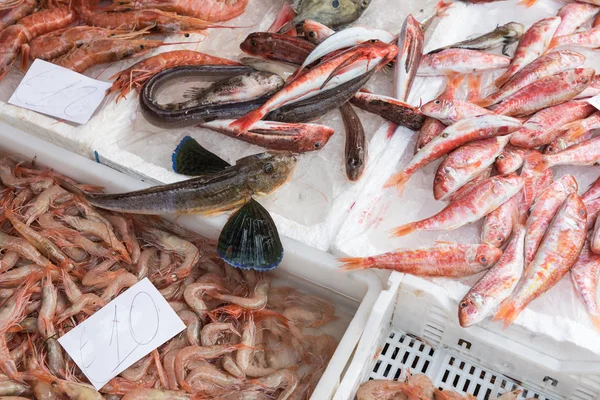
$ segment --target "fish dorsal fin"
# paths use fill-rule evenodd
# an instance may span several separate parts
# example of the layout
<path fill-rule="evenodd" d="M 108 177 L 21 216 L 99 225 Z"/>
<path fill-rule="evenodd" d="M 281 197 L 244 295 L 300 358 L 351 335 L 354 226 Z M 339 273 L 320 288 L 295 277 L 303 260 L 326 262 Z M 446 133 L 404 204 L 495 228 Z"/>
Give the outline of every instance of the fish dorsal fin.
<path fill-rule="evenodd" d="M 181 141 L 172 154 L 172 162 L 173 170 L 177 173 L 190 176 L 197 176 L 219 172 L 231 166 L 229 163 L 217 156 L 200 145 L 196 140 L 189 136 L 185 136 Z"/>
<path fill-rule="evenodd" d="M 196 99 L 202 96 L 206 92 L 207 88 L 197 87 L 190 87 L 184 91 L 183 96 L 185 99 L 189 99 L 191 100 Z"/>
<path fill-rule="evenodd" d="M 359 59 L 362 55 L 358 54 L 354 54 L 345 60 L 335 68 L 323 83 L 320 89 L 322 89 L 326 86 L 329 81 L 339 74 L 340 74 L 343 69 Z"/>
<path fill-rule="evenodd" d="M 260 271 L 268 271 L 277 267 L 282 260 L 284 251 L 275 223 L 268 212 L 260 203 L 252 199 L 230 216 L 222 230 L 218 242 L 217 250 L 220 257 L 231 266 L 243 269 L 254 269 Z"/>

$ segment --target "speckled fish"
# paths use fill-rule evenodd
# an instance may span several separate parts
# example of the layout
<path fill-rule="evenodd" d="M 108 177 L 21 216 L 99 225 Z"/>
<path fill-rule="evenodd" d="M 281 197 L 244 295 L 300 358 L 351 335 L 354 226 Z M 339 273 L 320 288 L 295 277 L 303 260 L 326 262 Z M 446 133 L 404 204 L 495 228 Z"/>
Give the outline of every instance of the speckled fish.
<path fill-rule="evenodd" d="M 535 114 L 523 124 L 522 128 L 512 134 L 510 142 L 516 146 L 526 148 L 535 148 L 549 143 L 561 135 L 564 131 L 561 130 L 566 124 L 589 116 L 595 109 L 593 106 L 585 101 L 570 101 L 561 104 L 543 109 Z"/>
<path fill-rule="evenodd" d="M 494 112 L 467 101 L 463 101 L 451 99 L 436 99 L 427 103 L 421 107 L 421 112 L 427 116 L 437 119 L 446 125 L 451 125 L 462 119 L 474 117 L 482 115 L 487 115 L 494 114 Z"/>
<path fill-rule="evenodd" d="M 496 209 L 520 191 L 524 184 L 524 179 L 515 175 L 510 175 L 506 176 L 494 176 L 482 182 L 461 198 L 449 204 L 437 214 L 423 220 L 409 223 L 393 229 L 393 236 L 404 236 L 416 231 L 426 231 L 453 230 L 463 226 L 477 221 L 484 217 Z"/>
<path fill-rule="evenodd" d="M 508 327 L 528 304 L 558 283 L 576 262 L 585 240 L 586 234 L 585 226 L 586 222 L 586 209 L 584 204 L 576 193 L 572 193 L 565 201 L 552 221 L 543 239 L 533 260 L 527 267 L 519 287 L 501 306 L 495 316 L 494 320 L 504 320 L 504 326 Z"/>
<path fill-rule="evenodd" d="M 305 20 L 302 24 L 302 28 L 301 30 L 305 38 L 314 44 L 317 45 L 321 43 L 336 32 L 334 30 L 316 21 L 309 20 Z"/>
<path fill-rule="evenodd" d="M 553 154 L 529 153 L 526 158 L 534 165 L 536 170 L 539 171 L 556 166 L 563 165 L 590 166 L 600 162 L 600 136 L 590 139 L 568 148 L 560 152 Z"/>
<path fill-rule="evenodd" d="M 121 212 L 136 214 L 156 215 L 165 214 L 185 214 L 194 213 L 206 215 L 212 215 L 237 208 L 251 200 L 252 196 L 270 194 L 290 179 L 296 166 L 296 159 L 291 153 L 283 152 L 268 152 L 249 156 L 238 160 L 236 165 L 222 171 L 175 183 L 157 186 L 142 190 L 131 192 L 115 194 L 95 194 L 87 193 L 83 194 L 89 203 L 100 208 Z M 67 189 L 77 192 L 81 192 L 71 185 L 61 182 Z"/>
<path fill-rule="evenodd" d="M 435 175 L 433 186 L 434 199 L 438 200 L 445 200 L 457 190 L 493 164 L 496 158 L 502 151 L 510 139 L 509 135 L 496 137 L 469 142 L 450 153 L 439 165 Z"/>
<path fill-rule="evenodd" d="M 585 99 L 587 98 L 596 96 L 600 94 L 600 75 L 595 75 L 592 81 L 588 87 L 581 93 L 574 98 L 575 99 Z"/>
<path fill-rule="evenodd" d="M 496 87 L 501 87 L 516 73 L 543 54 L 547 50 L 554 35 L 561 21 L 560 17 L 549 17 L 541 20 L 533 24 L 523 35 L 516 50 L 509 67 L 505 73 L 495 80 Z"/>
<path fill-rule="evenodd" d="M 350 104 L 346 103 L 340 107 L 340 111 L 343 121 L 346 135 L 345 148 L 345 163 L 346 175 L 350 181 L 357 181 L 362 175 L 366 166 L 367 148 L 366 138 L 363 126 L 358 116 Z"/>
<path fill-rule="evenodd" d="M 464 119 L 444 129 L 444 131 L 425 146 L 418 152 L 404 169 L 391 177 L 385 185 L 385 187 L 390 187 L 395 186 L 401 191 L 412 175 L 422 167 L 439 158 L 462 145 L 471 141 L 505 135 L 513 132 L 521 127 L 520 121 L 509 117 L 498 115 L 486 115 Z"/>
<path fill-rule="evenodd" d="M 532 161 L 530 160 L 542 155 L 538 150 L 529 150 L 526 155 L 520 175 L 525 179 L 525 183 L 522 194 L 522 198 L 519 205 L 520 211 L 520 215 L 527 215 L 533 203 L 540 193 L 548 187 L 554 180 L 553 173 L 550 168 L 541 168 L 535 169 L 539 166 L 537 161 Z"/>
<path fill-rule="evenodd" d="M 565 71 L 555 75 L 542 78 L 516 92 L 502 101 L 494 110 L 495 113 L 513 116 L 527 116 L 548 107 L 566 102 L 572 99 L 583 91 L 591 82 L 595 72 L 593 68 L 578 68 L 571 70 Z"/>
<path fill-rule="evenodd" d="M 352 79 L 364 74 L 374 69 L 378 70 L 384 66 L 396 56 L 397 50 L 396 46 L 377 41 L 373 42 L 369 41 L 339 54 L 304 72 L 295 79 L 287 84 L 258 109 L 254 110 L 232 123 L 232 127 L 241 131 L 245 131 L 271 111 L 289 103 L 296 102 L 316 95 L 324 89 L 333 88 Z"/>
<path fill-rule="evenodd" d="M 333 29 L 349 24 L 357 20 L 370 5 L 371 0 L 300 0 L 292 3 L 297 13 L 296 17 L 292 21 L 292 25 L 297 25 L 308 19 L 319 22 Z"/>
<path fill-rule="evenodd" d="M 506 55 L 507 48 L 512 44 L 519 41 L 525 29 L 522 24 L 514 22 L 510 22 L 506 24 L 496 27 L 493 31 L 471 39 L 466 40 L 431 51 L 427 54 L 432 54 L 444 50 L 452 48 L 458 48 L 474 50 L 488 50 L 503 46 L 503 54 Z"/>
<path fill-rule="evenodd" d="M 525 230 L 523 226 L 518 226 L 515 231 L 506 249 L 496 264 L 490 269 L 485 274 L 468 292 L 459 304 L 458 315 L 459 322 L 462 327 L 468 327 L 476 324 L 482 321 L 489 316 L 493 315 L 499 305 L 513 293 L 523 273 L 524 265 L 524 261 L 523 246 L 525 234 Z"/>
<path fill-rule="evenodd" d="M 454 202 L 459 199 L 463 197 L 468 193 L 480 183 L 485 180 L 491 177 L 493 170 L 493 166 L 490 166 L 481 173 L 473 178 L 472 180 L 468 182 L 460 188 L 453 194 L 448 198 L 448 202 Z"/>
<path fill-rule="evenodd" d="M 553 183 L 541 193 L 536 199 L 530 210 L 530 214 L 526 222 L 525 257 L 526 263 L 529 264 L 533 259 L 540 243 L 550 224 L 554 216 L 567 197 L 573 193 L 577 193 L 578 187 L 576 179 L 571 175 L 564 175 Z"/>
<path fill-rule="evenodd" d="M 486 216 L 482 229 L 481 239 L 484 242 L 495 246 L 501 248 L 509 238 L 511 234 L 519 212 L 519 202 L 522 196 L 517 194 Z"/>
<path fill-rule="evenodd" d="M 523 164 L 524 158 L 528 151 L 527 149 L 522 148 L 514 146 L 509 143 L 504 149 L 502 153 L 498 156 L 495 163 L 495 167 L 499 174 L 506 175 L 517 171 Z"/>
<path fill-rule="evenodd" d="M 554 35 L 556 37 L 564 36 L 572 34 L 580 27 L 595 16 L 600 11 L 599 7 L 589 4 L 576 2 L 574 3 L 568 4 L 561 8 L 558 13 L 557 16 L 561 18 L 561 22 Z"/>
<path fill-rule="evenodd" d="M 492 246 L 481 244 L 472 245 L 438 242 L 434 247 L 410 250 L 400 250 L 370 257 L 358 258 L 342 258 L 338 260 L 346 264 L 340 267 L 345 270 L 350 270 L 374 268 L 391 270 L 419 276 L 438 277 L 460 277 L 472 275 L 487 269 L 494 265 L 502 255 L 502 251 Z"/>
<path fill-rule="evenodd" d="M 595 133 L 592 131 L 587 131 L 582 135 L 575 138 L 572 136 L 564 134 L 560 136 L 544 147 L 543 154 L 554 154 L 580 143 L 593 137 Z"/>
<path fill-rule="evenodd" d="M 399 125 L 406 127 L 412 130 L 420 130 L 425 121 L 425 117 L 419 109 L 401 101 L 390 97 L 371 93 L 359 92 L 350 100 L 351 104 L 368 112 L 376 114 Z"/>
<path fill-rule="evenodd" d="M 563 46 L 567 46 L 587 48 L 594 49 L 600 47 L 600 26 L 568 35 L 556 37 L 551 41 L 550 48 Z"/>
<path fill-rule="evenodd" d="M 570 69 L 580 67 L 585 62 L 586 58 L 584 55 L 570 50 L 553 51 L 542 56 L 532 62 L 514 75 L 499 89 L 485 98 L 474 102 L 483 107 L 488 107 L 501 101 L 523 88 L 539 79 Z"/>
<path fill-rule="evenodd" d="M 394 87 L 395 89 L 394 96 L 406 102 L 422 59 L 424 42 L 424 33 L 419 22 L 411 15 L 408 15 L 403 25 L 397 42 L 398 52 L 395 69 L 395 80 Z"/>
<path fill-rule="evenodd" d="M 423 56 L 417 75 L 422 76 L 440 76 L 454 74 L 468 74 L 507 68 L 510 64 L 510 58 L 505 56 L 492 54 L 474 50 L 462 49 L 447 49 L 434 54 L 430 54 Z"/>
<path fill-rule="evenodd" d="M 582 300 L 596 330 L 600 331 L 600 308 L 597 299 L 597 294 L 598 282 L 600 274 L 600 255 L 593 253 L 590 248 L 589 240 L 586 240 L 584 244 L 578 259 L 571 269 L 570 274 L 571 279 L 576 290 L 579 294 Z"/>
<path fill-rule="evenodd" d="M 250 55 L 267 59 L 287 62 L 297 64 L 301 64 L 315 47 L 313 43 L 301 38 L 281 34 L 266 32 L 256 32 L 250 34 L 240 45 L 241 50 Z"/>
<path fill-rule="evenodd" d="M 600 111 L 596 111 L 590 116 L 586 118 L 576 121 L 570 123 L 562 127 L 566 131 L 565 135 L 571 137 L 569 138 L 575 139 L 581 136 L 585 133 L 592 130 L 600 129 Z"/>
<path fill-rule="evenodd" d="M 272 150 L 290 151 L 296 153 L 301 153 L 311 151 L 319 150 L 325 146 L 330 138 L 334 133 L 334 129 L 323 125 L 313 124 L 285 123 L 270 121 L 258 121 L 248 132 L 239 132 L 232 129 L 229 126 L 233 120 L 216 120 L 199 125 L 199 126 L 218 132 L 222 133 L 230 137 L 263 147 Z"/>

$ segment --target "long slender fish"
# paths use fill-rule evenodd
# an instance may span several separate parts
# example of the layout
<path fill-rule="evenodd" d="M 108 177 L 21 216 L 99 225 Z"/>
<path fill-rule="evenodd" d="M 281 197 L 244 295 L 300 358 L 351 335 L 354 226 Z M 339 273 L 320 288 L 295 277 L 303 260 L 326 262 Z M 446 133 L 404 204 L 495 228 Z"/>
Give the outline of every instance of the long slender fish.
<path fill-rule="evenodd" d="M 580 27 L 595 16 L 600 10 L 600 8 L 591 4 L 575 2 L 575 3 L 568 4 L 561 8 L 558 13 L 557 16 L 561 18 L 561 22 L 554 35 L 556 37 L 558 37 L 572 34 Z"/>
<path fill-rule="evenodd" d="M 410 250 L 400 250 L 370 257 L 358 258 L 342 258 L 338 260 L 346 264 L 341 269 L 349 270 L 375 268 L 391 270 L 419 276 L 440 277 L 459 277 L 472 275 L 487 269 L 496 263 L 502 254 L 501 250 L 490 245 L 482 244 L 475 245 L 447 243 L 439 242 L 434 247 Z"/>
<path fill-rule="evenodd" d="M 486 216 L 482 230 L 481 238 L 483 242 L 501 248 L 510 237 L 516 222 L 520 222 L 516 219 L 519 217 L 519 203 L 523 197 L 517 194 Z"/>
<path fill-rule="evenodd" d="M 287 35 L 265 32 L 253 32 L 240 45 L 240 49 L 247 54 L 257 57 L 273 60 L 282 61 L 295 64 L 302 64 L 306 58 L 315 48 L 314 44 L 304 39 Z"/>
<path fill-rule="evenodd" d="M 525 29 L 522 24 L 514 22 L 510 22 L 506 24 L 499 26 L 492 31 L 472 39 L 465 40 L 454 44 L 442 47 L 429 52 L 428 54 L 432 54 L 444 50 L 452 48 L 458 48 L 474 50 L 488 50 L 503 46 L 503 54 L 506 55 L 508 46 L 520 40 L 521 37 Z"/>
<path fill-rule="evenodd" d="M 366 166 L 367 150 L 366 136 L 361 122 L 356 113 L 350 104 L 346 103 L 340 107 L 340 110 L 344 124 L 346 134 L 345 149 L 345 168 L 348 179 L 352 181 L 357 181 L 362 175 Z"/>
<path fill-rule="evenodd" d="M 427 116 L 434 118 L 442 122 L 446 125 L 451 125 L 460 120 L 466 118 L 476 117 L 476 116 L 493 114 L 494 112 L 467 101 L 456 100 L 452 99 L 436 99 L 427 103 L 421 107 L 421 112 Z"/>
<path fill-rule="evenodd" d="M 532 164 L 537 171 L 541 171 L 554 166 L 565 165 L 586 166 L 593 165 L 600 162 L 600 136 L 590 139 L 568 148 L 560 152 L 552 154 L 531 153 L 527 155 L 526 159 Z"/>
<path fill-rule="evenodd" d="M 523 226 L 516 227 L 516 229 L 505 251 L 498 261 L 469 291 L 459 304 L 459 322 L 462 327 L 469 327 L 482 321 L 487 317 L 493 314 L 498 306 L 513 293 L 523 273 L 524 265 L 524 261 L 523 246 L 525 234 L 525 230 Z"/>
<path fill-rule="evenodd" d="M 577 194 L 573 193 L 567 198 L 551 223 L 543 240 L 539 247 L 534 259 L 527 267 L 520 287 L 501 306 L 493 320 L 504 320 L 505 327 L 509 326 L 529 303 L 554 286 L 571 268 L 576 262 L 586 238 L 586 207 Z"/>
<path fill-rule="evenodd" d="M 406 102 L 420 65 L 423 53 L 424 41 L 424 33 L 419 23 L 412 15 L 408 15 L 403 25 L 397 42 L 398 50 L 395 71 L 395 98 Z"/>
<path fill-rule="evenodd" d="M 563 36 L 555 37 L 550 44 L 550 48 L 562 46 L 571 46 L 576 47 L 589 48 L 594 49 L 600 47 L 600 26 Z"/>
<path fill-rule="evenodd" d="M 462 49 L 447 49 L 437 53 L 425 55 L 422 59 L 420 66 L 417 72 L 417 76 L 446 76 L 454 74 L 469 74 L 493 70 L 506 68 L 510 65 L 511 59 L 505 56 L 492 54 L 474 50 Z"/>
<path fill-rule="evenodd" d="M 598 282 L 600 274 L 600 255 L 593 253 L 590 248 L 589 240 L 586 241 L 576 262 L 570 270 L 571 279 L 576 290 L 579 293 L 589 315 L 596 330 L 600 331 L 600 308 L 597 299 L 597 294 Z"/>
<path fill-rule="evenodd" d="M 425 117 L 419 109 L 419 108 L 387 96 L 363 92 L 359 92 L 354 95 L 350 101 L 354 105 L 368 112 L 376 114 L 399 125 L 406 127 L 412 130 L 420 130 L 424 123 Z"/>

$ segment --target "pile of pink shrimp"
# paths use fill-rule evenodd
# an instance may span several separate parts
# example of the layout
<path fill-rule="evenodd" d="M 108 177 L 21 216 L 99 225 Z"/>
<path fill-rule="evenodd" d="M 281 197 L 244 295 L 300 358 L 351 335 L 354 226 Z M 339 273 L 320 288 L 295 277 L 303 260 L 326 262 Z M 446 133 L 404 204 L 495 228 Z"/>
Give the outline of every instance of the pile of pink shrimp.
<path fill-rule="evenodd" d="M 0 159 L 0 395 L 23 399 L 191 399 L 308 399 L 337 346 L 336 338 L 322 332 L 323 326 L 336 319 L 334 306 L 324 300 L 289 287 L 274 287 L 268 273 L 234 270 L 219 259 L 214 243 L 163 219 L 123 214 L 96 209 L 61 187 L 60 182 L 77 183 L 57 173 L 6 157 Z M 158 289 L 187 326 L 183 332 L 134 364 L 96 391 L 58 343 L 58 339 L 128 288 L 147 277 Z M 90 192 L 99 188 L 87 185 L 78 185 Z"/>

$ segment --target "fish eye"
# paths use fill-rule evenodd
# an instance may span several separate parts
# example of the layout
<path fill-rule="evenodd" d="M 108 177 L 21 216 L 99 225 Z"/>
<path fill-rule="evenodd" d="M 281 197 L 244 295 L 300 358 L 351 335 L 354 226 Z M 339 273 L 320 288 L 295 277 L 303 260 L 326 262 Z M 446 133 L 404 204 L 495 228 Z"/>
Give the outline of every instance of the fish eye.
<path fill-rule="evenodd" d="M 364 8 L 368 7 L 368 6 L 370 2 L 368 0 L 364 0 L 361 2 L 361 6 Z"/>
<path fill-rule="evenodd" d="M 501 236 L 500 236 L 496 239 L 500 242 L 501 242 L 505 239 Z"/>
<path fill-rule="evenodd" d="M 372 43 L 376 43 L 379 41 L 376 39 L 372 39 L 368 42 Z"/>
<path fill-rule="evenodd" d="M 140 49 L 144 49 L 145 46 L 142 44 L 141 46 L 140 44 Z"/>
<path fill-rule="evenodd" d="M 334 9 L 338 9 L 340 5 L 340 4 L 339 0 L 333 0 L 332 2 L 332 6 Z"/>
<path fill-rule="evenodd" d="M 318 149 L 321 147 L 321 143 L 320 142 L 316 142 L 314 145 L 315 148 Z"/>
<path fill-rule="evenodd" d="M 316 33 L 314 31 L 310 31 L 308 35 L 308 36 L 312 38 L 316 38 Z"/>
<path fill-rule="evenodd" d="M 442 180 L 442 178 L 438 176 L 438 177 L 435 178 L 435 182 L 440 183 Z"/>
<path fill-rule="evenodd" d="M 251 40 L 250 43 L 250 45 L 254 47 L 257 46 L 257 42 L 255 40 Z"/>
<path fill-rule="evenodd" d="M 501 154 L 497 157 L 499 160 L 502 160 L 506 157 L 502 154 Z"/>
<path fill-rule="evenodd" d="M 263 171 L 267 174 L 269 174 L 273 172 L 274 168 L 272 164 L 270 163 L 266 163 L 263 167 Z"/>
<path fill-rule="evenodd" d="M 487 263 L 487 258 L 484 256 L 483 255 L 480 259 L 480 263 L 485 264 Z"/>
<path fill-rule="evenodd" d="M 581 209 L 579 212 L 580 215 L 583 216 L 585 215 L 585 210 Z"/>
<path fill-rule="evenodd" d="M 467 303 L 465 302 L 461 302 L 460 305 L 461 308 L 463 308 L 467 307 Z"/>
<path fill-rule="evenodd" d="M 187 38 L 191 36 L 190 35 L 189 33 L 185 33 L 184 36 L 185 37 Z"/>
<path fill-rule="evenodd" d="M 436 100 L 435 99 L 434 104 L 439 104 L 442 102 L 440 100 Z"/>

